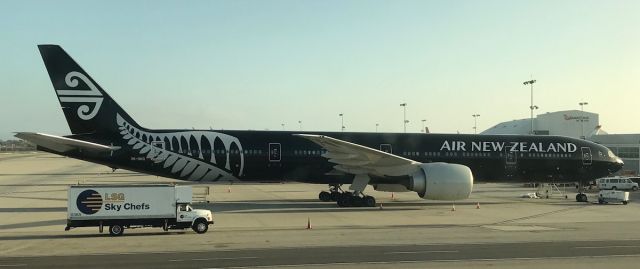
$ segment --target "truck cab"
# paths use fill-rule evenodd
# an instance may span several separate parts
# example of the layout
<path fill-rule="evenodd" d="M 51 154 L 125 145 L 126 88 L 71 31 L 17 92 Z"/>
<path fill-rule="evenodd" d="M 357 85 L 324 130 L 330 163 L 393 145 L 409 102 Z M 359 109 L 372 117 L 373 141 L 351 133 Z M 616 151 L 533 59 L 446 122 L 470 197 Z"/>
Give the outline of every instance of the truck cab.
<path fill-rule="evenodd" d="M 213 217 L 211 211 L 207 210 L 197 209 L 193 209 L 190 204 L 183 203 L 181 204 L 177 204 L 176 218 L 177 226 L 184 227 L 191 227 L 195 232 L 200 233 L 205 233 L 208 229 L 208 225 L 213 223 Z"/>

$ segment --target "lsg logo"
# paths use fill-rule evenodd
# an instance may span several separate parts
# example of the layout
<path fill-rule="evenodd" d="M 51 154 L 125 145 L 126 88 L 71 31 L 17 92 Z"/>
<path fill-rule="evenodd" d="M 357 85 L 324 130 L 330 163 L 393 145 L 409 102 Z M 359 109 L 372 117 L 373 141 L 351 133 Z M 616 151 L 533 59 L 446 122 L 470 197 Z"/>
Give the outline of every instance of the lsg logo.
<path fill-rule="evenodd" d="M 103 201 L 102 197 L 99 193 L 94 190 L 85 190 L 78 195 L 76 202 L 77 207 L 79 211 L 85 214 L 90 215 L 97 213 L 102 207 Z"/>

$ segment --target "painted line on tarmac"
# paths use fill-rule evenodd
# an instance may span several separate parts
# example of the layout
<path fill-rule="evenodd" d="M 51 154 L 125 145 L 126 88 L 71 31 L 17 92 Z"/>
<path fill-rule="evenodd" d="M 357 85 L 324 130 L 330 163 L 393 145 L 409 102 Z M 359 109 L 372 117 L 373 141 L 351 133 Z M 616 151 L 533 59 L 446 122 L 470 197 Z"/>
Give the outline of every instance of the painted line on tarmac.
<path fill-rule="evenodd" d="M 224 257 L 220 258 L 202 258 L 184 259 L 178 259 L 168 260 L 171 262 L 175 262 L 192 261 L 204 261 L 223 260 L 232 260 L 251 259 L 257 259 L 260 257 Z"/>
<path fill-rule="evenodd" d="M 427 260 L 414 260 L 392 261 L 381 261 L 359 262 L 349 262 L 327 263 L 290 264 L 267 265 L 261 266 L 241 266 L 219 267 L 206 267 L 201 269 L 237 269 L 260 268 L 273 268 L 296 267 L 308 267 L 312 266 L 319 267 L 342 265 L 352 265 L 375 264 L 408 264 L 436 262 L 442 263 L 455 262 L 472 262 L 493 261 L 491 262 L 500 261 L 514 261 L 523 260 L 525 261 L 530 260 L 535 261 L 535 260 L 558 259 L 598 258 L 625 257 L 640 257 L 640 254 L 632 254 L 628 255 L 608 255 L 586 256 L 549 257 L 518 258 L 503 258 L 457 259 Z"/>
<path fill-rule="evenodd" d="M 631 246 L 627 245 L 621 245 L 619 246 L 588 246 L 574 247 L 577 249 L 598 249 L 615 248 L 640 248 L 640 246 L 632 245 Z"/>
<path fill-rule="evenodd" d="M 386 252 L 383 254 L 410 254 L 429 253 L 457 253 L 460 251 L 456 250 L 428 250 L 424 251 L 412 251 L 394 252 Z"/>
<path fill-rule="evenodd" d="M 27 266 L 27 264 L 0 264 L 0 267 L 23 267 Z"/>

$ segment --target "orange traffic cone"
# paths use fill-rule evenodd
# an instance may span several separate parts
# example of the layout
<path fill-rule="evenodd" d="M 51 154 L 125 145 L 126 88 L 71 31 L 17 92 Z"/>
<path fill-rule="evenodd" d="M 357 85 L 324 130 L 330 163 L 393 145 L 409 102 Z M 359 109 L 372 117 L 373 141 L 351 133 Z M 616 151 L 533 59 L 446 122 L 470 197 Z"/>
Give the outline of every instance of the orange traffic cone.
<path fill-rule="evenodd" d="M 306 229 L 312 229 L 310 221 L 310 218 L 308 218 L 308 221 Z"/>
<path fill-rule="evenodd" d="M 480 209 L 480 205 L 479 202 L 477 202 L 476 209 Z"/>

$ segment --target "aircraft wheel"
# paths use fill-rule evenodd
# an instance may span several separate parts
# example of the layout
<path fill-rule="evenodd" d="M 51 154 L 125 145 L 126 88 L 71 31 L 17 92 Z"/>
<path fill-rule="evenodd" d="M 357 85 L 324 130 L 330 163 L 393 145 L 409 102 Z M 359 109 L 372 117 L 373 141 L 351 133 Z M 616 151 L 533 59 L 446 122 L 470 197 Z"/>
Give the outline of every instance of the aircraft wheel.
<path fill-rule="evenodd" d="M 622 201 L 623 205 L 627 205 L 628 203 L 628 201 L 623 201 L 623 203 Z"/>
<path fill-rule="evenodd" d="M 342 193 L 338 198 L 337 202 L 338 206 L 343 207 L 350 207 L 353 205 L 352 198 L 353 198 L 351 194 L 349 193 Z"/>
<path fill-rule="evenodd" d="M 319 200 L 325 202 L 331 201 L 331 195 L 330 193 L 326 191 L 323 191 L 319 193 Z"/>
<path fill-rule="evenodd" d="M 580 193 L 578 195 L 577 193 L 576 200 L 579 202 L 588 202 L 588 198 L 586 194 Z"/>
<path fill-rule="evenodd" d="M 370 196 L 365 196 L 363 200 L 363 202 L 364 206 L 369 207 L 375 207 L 376 203 L 376 201 L 374 197 Z"/>
<path fill-rule="evenodd" d="M 613 185 L 612 190 L 616 191 L 614 190 L 617 190 L 617 188 L 618 187 L 614 186 Z"/>
<path fill-rule="evenodd" d="M 364 206 L 363 198 L 358 196 L 353 196 L 351 199 L 351 206 L 354 207 L 359 207 Z"/>
<path fill-rule="evenodd" d="M 333 201 L 338 201 L 341 195 L 340 192 L 334 191 L 336 192 L 331 192 L 330 195 L 330 199 Z"/>

